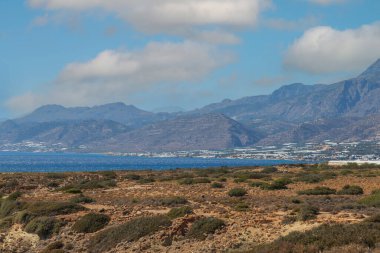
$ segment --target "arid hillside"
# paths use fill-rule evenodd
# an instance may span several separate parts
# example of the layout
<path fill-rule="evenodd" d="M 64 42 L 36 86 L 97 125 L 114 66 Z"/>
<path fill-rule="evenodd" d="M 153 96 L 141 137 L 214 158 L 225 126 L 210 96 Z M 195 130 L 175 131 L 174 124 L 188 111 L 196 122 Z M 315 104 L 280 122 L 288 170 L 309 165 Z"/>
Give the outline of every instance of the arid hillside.
<path fill-rule="evenodd" d="M 379 252 L 380 246 L 380 169 L 375 167 L 351 165 L 337 168 L 321 165 L 225 168 L 160 171 L 129 171 L 78 173 L 50 173 L 0 174 L 0 252 L 42 252 L 46 253 L 77 252 L 226 252 L 256 252 L 260 253 L 279 252 L 337 252 Z"/>

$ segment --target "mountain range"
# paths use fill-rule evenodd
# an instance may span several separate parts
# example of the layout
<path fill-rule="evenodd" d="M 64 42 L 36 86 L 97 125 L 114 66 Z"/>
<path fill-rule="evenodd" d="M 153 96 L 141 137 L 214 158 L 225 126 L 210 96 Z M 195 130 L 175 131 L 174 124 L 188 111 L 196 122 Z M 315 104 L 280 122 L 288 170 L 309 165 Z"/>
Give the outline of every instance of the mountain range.
<path fill-rule="evenodd" d="M 301 143 L 310 142 L 319 142 L 327 139 L 337 141 L 375 140 L 380 138 L 380 58 L 358 77 L 328 85 L 324 84 L 306 85 L 298 83 L 283 86 L 269 95 L 252 96 L 234 100 L 225 99 L 221 102 L 208 105 L 202 108 L 186 112 L 160 113 L 148 112 L 120 102 L 92 107 L 82 107 L 68 108 L 58 105 L 46 105 L 23 117 L 6 121 L 0 124 L 0 144 L 18 143 L 26 141 L 44 142 L 50 145 L 59 143 L 74 151 L 81 145 L 81 150 L 91 152 L 132 152 L 212 149 L 214 150 L 255 145 L 270 145 L 291 142 Z"/>

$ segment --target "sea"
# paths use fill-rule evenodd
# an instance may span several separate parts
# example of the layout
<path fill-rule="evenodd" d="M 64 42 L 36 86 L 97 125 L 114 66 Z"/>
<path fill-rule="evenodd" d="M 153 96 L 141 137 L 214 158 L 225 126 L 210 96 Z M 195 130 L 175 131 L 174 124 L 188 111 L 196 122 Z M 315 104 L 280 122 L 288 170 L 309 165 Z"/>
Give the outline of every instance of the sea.
<path fill-rule="evenodd" d="M 34 153 L 12 152 L 0 152 L 0 172 L 73 172 L 96 171 L 119 170 L 170 170 L 180 168 L 184 169 L 189 168 L 203 168 L 227 166 L 227 167 L 242 166 L 268 166 L 284 164 L 299 164 L 305 162 L 299 161 L 277 160 L 232 159 L 215 158 L 167 157 L 163 158 L 159 157 L 141 157 L 119 156 L 114 156 L 98 154 L 84 154 L 62 153 Z"/>

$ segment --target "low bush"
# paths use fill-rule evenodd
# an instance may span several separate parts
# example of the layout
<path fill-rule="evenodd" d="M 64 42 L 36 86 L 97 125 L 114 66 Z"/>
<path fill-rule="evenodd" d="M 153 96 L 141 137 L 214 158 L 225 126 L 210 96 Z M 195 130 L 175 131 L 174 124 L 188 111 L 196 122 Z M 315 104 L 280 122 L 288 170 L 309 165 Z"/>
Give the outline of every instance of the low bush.
<path fill-rule="evenodd" d="M 42 217 L 38 217 L 33 219 L 29 222 L 27 224 L 25 227 L 25 231 L 29 233 L 33 233 L 38 235 L 41 239 L 46 239 L 50 237 L 54 234 L 58 232 L 61 227 L 64 226 L 62 222 L 55 219 L 56 218 L 43 216 Z"/>
<path fill-rule="evenodd" d="M 72 228 L 75 232 L 80 233 L 93 233 L 103 228 L 109 223 L 110 219 L 109 215 L 93 213 L 89 213 L 78 219 L 74 224 Z"/>
<path fill-rule="evenodd" d="M 261 189 L 266 190 L 279 190 L 288 189 L 287 186 L 289 184 L 293 182 L 290 179 L 286 178 L 281 178 L 276 180 L 271 183 L 268 184 L 267 182 L 265 185 L 265 183 L 260 186 Z"/>
<path fill-rule="evenodd" d="M 136 181 L 141 179 L 141 176 L 136 174 L 127 174 L 125 177 L 126 179 Z"/>
<path fill-rule="evenodd" d="M 247 191 L 243 188 L 235 188 L 231 189 L 229 192 L 228 190 L 228 195 L 231 197 L 241 197 L 246 195 L 247 193 Z"/>
<path fill-rule="evenodd" d="M 64 192 L 71 194 L 81 194 L 82 192 L 80 189 L 76 188 L 72 188 L 68 189 Z"/>
<path fill-rule="evenodd" d="M 76 196 L 74 197 L 69 200 L 72 203 L 78 203 L 76 204 L 83 203 L 91 203 L 95 202 L 95 200 L 82 194 L 78 196 Z"/>
<path fill-rule="evenodd" d="M 177 182 L 181 185 L 187 185 L 198 184 L 207 183 L 211 183 L 211 180 L 208 178 L 184 178 L 180 180 Z"/>
<path fill-rule="evenodd" d="M 316 217 L 319 213 L 319 209 L 316 207 L 309 205 L 302 205 L 297 211 L 297 220 L 300 221 L 305 221 L 310 220 L 316 218 Z"/>
<path fill-rule="evenodd" d="M 249 210 L 249 205 L 245 203 L 241 203 L 243 202 L 239 203 L 233 208 L 237 211 L 240 211 L 241 212 Z"/>
<path fill-rule="evenodd" d="M 195 238 L 200 240 L 204 240 L 207 236 L 209 234 L 214 234 L 216 230 L 220 229 L 225 226 L 225 222 L 221 220 L 213 217 L 208 217 L 206 218 L 202 218 L 194 222 L 190 228 L 188 233 L 187 236 L 191 238 Z"/>
<path fill-rule="evenodd" d="M 303 195 L 331 195 L 336 193 L 336 191 L 337 190 L 326 187 L 316 187 L 312 189 L 302 190 L 304 191 L 299 191 L 298 194 Z"/>
<path fill-rule="evenodd" d="M 172 219 L 173 219 L 185 216 L 193 213 L 193 209 L 191 207 L 187 206 L 183 206 L 183 207 L 176 208 L 172 208 L 168 213 L 167 215 Z"/>
<path fill-rule="evenodd" d="M 361 204 L 368 206 L 376 207 L 380 207 L 380 191 L 373 191 L 372 194 L 363 198 L 358 201 L 360 205 Z"/>
<path fill-rule="evenodd" d="M 361 195 L 365 192 L 363 190 L 360 186 L 352 185 L 345 185 L 341 190 L 337 192 L 337 194 L 342 195 Z"/>
<path fill-rule="evenodd" d="M 261 187 L 265 185 L 268 185 L 268 183 L 262 182 L 251 182 L 249 185 L 252 187 Z"/>
<path fill-rule="evenodd" d="M 138 180 L 137 179 L 137 183 L 142 184 L 150 184 L 155 182 L 155 179 L 150 177 L 146 178 L 142 178 Z"/>
<path fill-rule="evenodd" d="M 19 191 L 17 191 L 12 193 L 6 198 L 9 200 L 16 200 L 22 196 L 22 193 Z"/>
<path fill-rule="evenodd" d="M 65 202 L 33 202 L 25 205 L 25 206 L 21 212 L 17 213 L 15 219 L 17 222 L 26 224 L 33 219 L 38 217 L 49 216 L 61 215 L 74 213 L 76 212 L 85 210 L 84 207 L 75 203 Z"/>
<path fill-rule="evenodd" d="M 108 251 L 113 248 L 119 243 L 124 241 L 129 242 L 136 241 L 142 237 L 152 234 L 160 230 L 165 227 L 169 227 L 171 224 L 171 220 L 166 216 L 160 215 L 158 216 L 135 218 L 124 224 L 106 229 L 98 233 L 89 240 L 88 249 L 89 253 L 99 253 Z"/>
<path fill-rule="evenodd" d="M 65 253 L 64 249 L 63 251 L 64 245 L 64 243 L 60 241 L 55 241 L 57 242 L 54 242 L 48 245 L 41 253 Z"/>
<path fill-rule="evenodd" d="M 11 215 L 14 213 L 23 209 L 25 205 L 24 203 L 16 200 L 10 199 L 6 198 L 8 199 L 0 199 L 0 219 Z"/>
<path fill-rule="evenodd" d="M 14 222 L 13 219 L 13 217 L 5 217 L 7 218 L 0 219 L 0 232 L 5 231 L 10 228 L 11 228 Z"/>
<path fill-rule="evenodd" d="M 263 169 L 262 168 L 261 173 L 269 174 L 277 172 L 279 170 L 275 167 L 267 167 Z"/>
<path fill-rule="evenodd" d="M 114 187 L 117 185 L 115 180 L 109 179 L 102 179 L 104 180 L 98 179 L 100 180 L 87 180 L 72 184 L 67 185 L 58 189 L 60 191 L 66 191 L 72 189 L 86 190 L 87 189 L 94 189 L 109 188 Z"/>
<path fill-rule="evenodd" d="M 213 182 L 211 185 L 212 188 L 224 188 L 224 185 L 220 183 L 216 182 Z"/>
<path fill-rule="evenodd" d="M 284 252 L 307 252 L 316 253 L 326 251 L 332 248 L 355 244 L 363 246 L 370 249 L 375 247 L 376 244 L 380 242 L 380 224 L 374 223 L 359 223 L 355 224 L 339 224 L 329 225 L 325 224 L 311 230 L 304 232 L 293 232 L 288 235 L 277 240 L 269 244 L 259 246 L 248 252 L 261 253 Z"/>
<path fill-rule="evenodd" d="M 186 198 L 178 196 L 172 196 L 174 197 L 169 197 L 158 199 L 157 200 L 157 201 L 159 205 L 168 206 L 173 206 L 187 204 L 188 202 Z"/>

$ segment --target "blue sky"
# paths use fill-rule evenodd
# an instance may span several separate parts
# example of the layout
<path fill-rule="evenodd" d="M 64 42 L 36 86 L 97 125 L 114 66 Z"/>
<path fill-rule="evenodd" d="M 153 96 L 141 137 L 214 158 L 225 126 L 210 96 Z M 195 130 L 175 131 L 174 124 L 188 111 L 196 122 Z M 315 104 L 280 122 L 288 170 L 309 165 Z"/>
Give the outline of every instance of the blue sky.
<path fill-rule="evenodd" d="M 329 83 L 357 75 L 380 56 L 380 1 L 374 0 L 185 0 L 131 0 L 119 1 L 79 0 L 75 1 L 59 0 L 0 1 L 0 118 L 17 116 L 29 112 L 42 104 L 61 104 L 67 106 L 85 106 L 120 101 L 148 110 L 163 107 L 178 106 L 188 110 L 227 98 L 233 99 L 253 95 L 267 94 L 282 85 L 297 82 L 308 84 Z"/>

